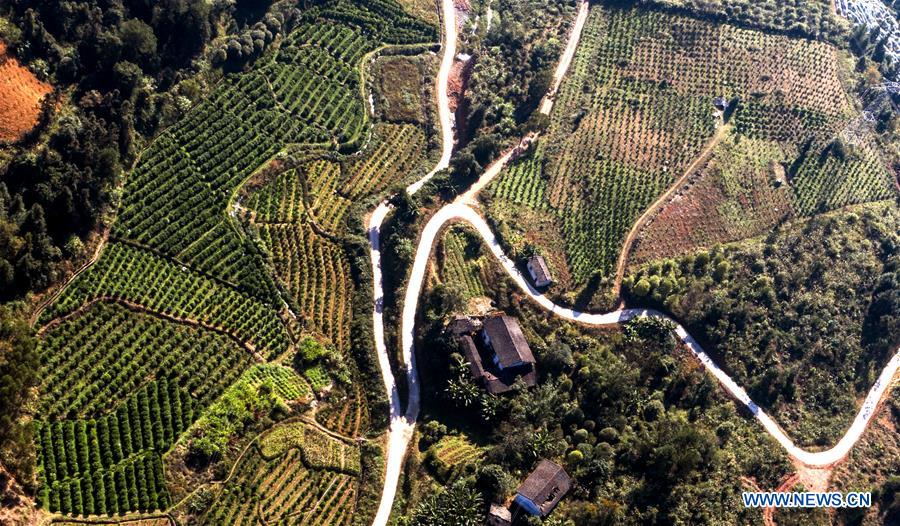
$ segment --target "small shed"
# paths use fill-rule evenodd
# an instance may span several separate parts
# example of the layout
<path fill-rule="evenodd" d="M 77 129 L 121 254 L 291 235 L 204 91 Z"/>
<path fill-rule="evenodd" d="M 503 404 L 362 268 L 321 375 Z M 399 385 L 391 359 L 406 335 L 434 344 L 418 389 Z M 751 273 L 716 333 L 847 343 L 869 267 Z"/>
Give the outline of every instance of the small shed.
<path fill-rule="evenodd" d="M 535 359 L 529 346 L 516 319 L 504 314 L 487 317 L 483 323 L 482 337 L 485 344 L 492 348 L 494 355 L 494 362 L 501 370 L 535 363 Z"/>
<path fill-rule="evenodd" d="M 546 459 L 540 461 L 538 465 L 518 488 L 514 502 L 528 513 L 534 516 L 546 517 L 571 488 L 571 480 L 562 467 L 555 463 Z"/>
<path fill-rule="evenodd" d="M 721 112 L 725 112 L 728 108 L 729 104 L 728 100 L 724 97 L 719 96 L 715 98 L 713 102 L 714 107 Z"/>
<path fill-rule="evenodd" d="M 537 287 L 544 287 L 549 286 L 552 282 L 552 277 L 548 266 L 544 257 L 539 255 L 535 255 L 528 259 L 526 266 L 534 282 Z"/>

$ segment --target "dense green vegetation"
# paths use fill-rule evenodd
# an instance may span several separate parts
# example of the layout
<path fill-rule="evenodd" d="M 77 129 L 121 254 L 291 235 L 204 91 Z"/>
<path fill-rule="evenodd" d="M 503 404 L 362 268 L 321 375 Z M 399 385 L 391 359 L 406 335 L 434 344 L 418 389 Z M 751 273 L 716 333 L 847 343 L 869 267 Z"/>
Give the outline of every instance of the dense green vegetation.
<path fill-rule="evenodd" d="M 690 13 L 702 17 L 765 30 L 790 34 L 796 36 L 839 42 L 847 35 L 848 22 L 832 13 L 830 0 L 768 0 L 764 1 L 740 0 L 636 0 L 635 4 L 657 7 Z"/>
<path fill-rule="evenodd" d="M 251 28 L 235 38 L 207 51 L 229 71 L 255 59 L 245 72 L 228 74 L 176 124 L 168 127 L 144 150 L 123 187 L 117 220 L 98 260 L 77 277 L 42 313 L 40 425 L 35 442 L 39 451 L 38 504 L 53 513 L 84 515 L 163 510 L 203 483 L 221 480 L 253 437 L 286 416 L 305 410 L 314 396 L 319 399 L 323 422 L 356 437 L 369 432 L 369 400 L 384 398 L 370 355 L 371 314 L 356 297 L 371 298 L 365 281 L 359 205 L 419 174 L 428 152 L 426 113 L 416 122 L 370 124 L 363 103 L 362 69 L 364 56 L 395 44 L 413 54 L 438 37 L 435 27 L 408 16 L 391 0 L 327 0 L 285 11 L 286 1 L 254 13 L 240 5 L 235 13 Z M 323 471 L 319 497 L 336 499 L 300 501 L 304 521 L 347 523 L 358 498 L 371 499 L 378 448 L 367 448 L 366 459 L 336 447 L 320 433 L 304 436 L 305 470 Z M 320 342 L 330 352 L 296 368 L 251 362 L 280 358 L 287 364 L 299 338 Z M 120 439 L 109 436 L 113 417 L 118 437 L 128 433 L 128 450 L 115 451 Z M 252 38 L 248 48 L 232 53 L 233 43 Z M 262 16 L 265 27 L 249 25 Z M 128 31 L 140 31 L 138 24 L 128 23 Z M 199 519 L 203 509 L 186 512 Z M 382 420 L 381 406 L 371 406 Z M 9 208 L 21 219 L 20 207 Z M 366 372 L 360 379 L 355 364 Z"/>
<path fill-rule="evenodd" d="M 541 457 L 560 461 L 577 482 L 552 516 L 553 521 L 573 520 L 575 524 L 744 524 L 759 521 L 759 513 L 740 506 L 741 476 L 753 478 L 763 487 L 774 487 L 790 467 L 778 445 L 751 419 L 745 417 L 688 353 L 679 349 L 667 323 L 639 320 L 614 331 L 589 331 L 556 318 L 525 301 L 506 279 L 492 280 L 489 294 L 499 309 L 518 317 L 538 362 L 539 386 L 497 398 L 475 391 L 478 396 L 494 399 L 490 404 L 466 402 L 456 396 L 451 386 L 469 375 L 465 367 L 456 367 L 458 349 L 441 329 L 451 310 L 435 307 L 462 303 L 434 297 L 455 293 L 438 286 L 427 296 L 434 315 L 419 334 L 430 343 L 422 352 L 419 366 L 426 397 L 418 448 L 425 454 L 420 464 L 411 463 L 417 480 L 410 489 L 410 522 L 420 524 L 437 509 L 447 516 L 467 510 L 475 497 L 488 502 L 503 502 Z M 449 454 L 458 464 L 449 465 L 439 457 Z M 434 491 L 431 481 L 440 481 L 447 489 Z M 483 518 L 484 508 L 475 504 L 475 516 Z M 468 441 L 484 452 L 472 453 Z M 415 496 L 427 493 L 419 502 Z"/>
<path fill-rule="evenodd" d="M 434 37 L 433 28 L 394 10 L 391 18 L 382 17 L 360 4 L 333 1 L 304 12 L 304 21 L 290 34 L 278 52 L 257 64 L 252 72 L 226 77 L 212 95 L 157 141 L 144 155 L 126 185 L 122 211 L 113 231 L 115 235 L 139 242 L 231 283 L 270 303 L 275 293 L 265 273 L 262 259 L 253 255 L 225 213 L 234 190 L 283 146 L 290 143 L 327 143 L 353 150 L 361 141 L 365 116 L 360 95 L 358 66 L 363 56 L 383 43 L 398 44 L 426 41 Z M 372 8 L 391 9 L 390 5 L 374 2 Z M 361 25 L 362 32 L 347 25 L 345 20 Z"/>
<path fill-rule="evenodd" d="M 25 404 L 31 397 L 31 389 L 39 383 L 37 340 L 19 308 L 11 306 L 0 306 L 0 462 L 16 476 L 20 477 L 27 485 L 31 481 L 34 459 L 32 440 L 33 428 L 21 419 L 26 410 Z"/>
<path fill-rule="evenodd" d="M 67 420 L 43 423 L 37 434 L 40 470 L 43 483 L 39 497 L 40 503 L 50 511 L 79 515 L 108 514 L 136 510 L 166 509 L 169 494 L 165 488 L 159 455 L 165 452 L 194 419 L 193 401 L 188 392 L 162 378 L 143 387 L 116 408 L 115 412 L 96 420 Z"/>
<path fill-rule="evenodd" d="M 157 313 L 209 326 L 228 333 L 260 350 L 265 356 L 274 357 L 286 351 L 290 344 L 288 333 L 274 311 L 258 300 L 199 273 L 190 271 L 149 251 L 124 243 L 111 243 L 106 246 L 100 259 L 70 285 L 57 302 L 44 311 L 41 320 L 48 321 L 76 310 L 86 302 L 96 299 L 131 302 Z"/>
<path fill-rule="evenodd" d="M 887 359 L 895 352 L 900 341 L 900 214 L 892 202 L 821 216 L 777 230 L 764 238 L 646 265 L 627 278 L 623 284 L 631 303 L 655 305 L 673 313 L 749 394 L 775 418 L 800 445 L 831 445 L 842 435 L 857 410 L 857 401 L 871 386 Z"/>
<path fill-rule="evenodd" d="M 754 140 L 753 151 L 767 152 L 759 182 L 739 196 L 734 179 L 726 181 L 721 201 L 705 203 L 651 226 L 662 229 L 701 214 L 724 216 L 716 221 L 740 225 L 744 216 L 758 216 L 757 208 L 780 208 L 750 229 L 752 235 L 771 227 L 784 217 L 809 215 L 857 203 L 890 198 L 898 194 L 886 160 L 892 156 L 863 130 L 863 139 L 851 147 L 841 131 L 855 116 L 854 104 L 842 85 L 843 55 L 830 44 L 711 22 L 691 8 L 674 14 L 664 10 L 629 8 L 602 3 L 593 6 L 570 72 L 559 93 L 546 135 L 527 157 L 508 168 L 488 192 L 489 213 L 515 256 L 530 242 L 542 249 L 562 276 L 560 287 L 573 294 L 564 301 L 591 300 L 597 285 L 609 282 L 627 234 L 646 208 L 687 171 L 705 167 L 695 164 L 713 144 L 717 132 L 739 147 L 742 140 Z M 728 176 L 719 166 L 738 174 L 758 170 L 759 158 L 732 149 L 712 149 L 707 179 Z M 640 250 L 653 255 L 658 245 L 684 234 L 676 230 L 648 238 Z M 714 114 L 713 100 L 721 95 L 730 103 L 723 119 Z M 709 192 L 696 191 L 690 202 L 709 197 Z M 785 172 L 777 182 L 770 164 Z M 732 228 L 732 236 L 749 229 Z M 782 193 L 768 190 L 785 184 Z M 597 297 L 593 306 L 606 308 Z"/>
<path fill-rule="evenodd" d="M 0 37 L 17 56 L 56 90 L 47 100 L 41 126 L 22 142 L 0 153 L 0 301 L 18 297 L 30 290 L 44 289 L 61 278 L 68 260 L 84 258 L 83 245 L 90 233 L 108 220 L 108 206 L 113 202 L 122 169 L 131 165 L 147 140 L 179 119 L 201 97 L 209 82 L 208 65 L 200 55 L 221 28 L 235 31 L 239 23 L 232 15 L 251 1 L 214 2 L 121 0 L 46 2 L 16 0 L 0 5 L 0 15 L 7 19 Z"/>
<path fill-rule="evenodd" d="M 269 364 L 255 366 L 249 370 L 236 382 L 227 389 L 224 393 L 203 415 L 191 429 L 188 438 L 189 451 L 192 461 L 206 463 L 219 460 L 226 454 L 229 443 L 237 437 L 244 436 L 246 429 L 257 423 L 261 415 L 287 414 L 291 411 L 287 404 L 302 402 L 309 399 L 309 388 L 295 371 L 287 367 Z"/>
<path fill-rule="evenodd" d="M 467 299 L 485 295 L 485 288 L 483 274 L 483 267 L 494 262 L 488 260 L 489 256 L 484 255 L 481 242 L 475 233 L 462 228 L 455 228 L 447 232 L 443 238 L 438 253 L 440 255 L 438 260 L 439 268 L 438 276 L 443 285 L 455 291 Z"/>
<path fill-rule="evenodd" d="M 207 406 L 254 361 L 251 353 L 228 337 L 205 329 L 165 322 L 153 316 L 133 311 L 114 303 L 98 303 L 73 320 L 49 330 L 43 336 L 39 349 L 41 362 L 40 370 L 42 401 L 40 412 L 42 418 L 98 417 L 126 398 L 148 378 L 170 375 L 173 381 L 191 393 L 199 406 Z"/>
<path fill-rule="evenodd" d="M 477 33 L 470 38 L 463 35 L 462 50 L 475 56 L 475 62 L 466 96 L 463 136 L 466 140 L 495 133 L 508 137 L 516 134 L 531 115 L 550 86 L 554 69 L 574 14 L 575 0 L 548 2 L 538 0 L 493 0 L 490 7 L 503 22 L 493 23 L 489 31 Z"/>

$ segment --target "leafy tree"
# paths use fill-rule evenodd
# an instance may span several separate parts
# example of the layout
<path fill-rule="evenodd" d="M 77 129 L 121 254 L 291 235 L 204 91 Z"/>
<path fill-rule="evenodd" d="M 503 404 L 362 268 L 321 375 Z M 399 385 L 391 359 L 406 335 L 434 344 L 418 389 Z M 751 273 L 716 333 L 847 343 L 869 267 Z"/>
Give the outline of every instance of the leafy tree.
<path fill-rule="evenodd" d="M 125 58 L 139 64 L 149 64 L 151 60 L 155 58 L 157 49 L 157 40 L 152 28 L 144 22 L 138 19 L 132 18 L 121 23 L 119 29 Z"/>
<path fill-rule="evenodd" d="M 23 423 L 20 419 L 25 404 L 29 397 L 31 388 L 37 385 L 39 362 L 34 334 L 27 322 L 13 306 L 0 306 L 0 460 L 26 487 L 31 479 L 33 457 L 33 430 L 31 425 Z"/>
<path fill-rule="evenodd" d="M 448 488 L 426 496 L 419 505 L 407 526 L 480 526 L 484 521 L 484 508 L 482 496 L 477 492 L 469 481 L 462 479 L 453 484 Z"/>

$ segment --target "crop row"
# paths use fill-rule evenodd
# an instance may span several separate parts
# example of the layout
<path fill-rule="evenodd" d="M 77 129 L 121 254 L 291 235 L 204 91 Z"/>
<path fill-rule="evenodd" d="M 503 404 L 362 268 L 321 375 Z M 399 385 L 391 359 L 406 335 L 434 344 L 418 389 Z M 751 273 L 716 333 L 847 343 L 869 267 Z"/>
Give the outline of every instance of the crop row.
<path fill-rule="evenodd" d="M 349 344 L 350 298 L 352 284 L 350 283 L 349 264 L 341 247 L 316 234 L 309 225 L 264 225 L 260 229 L 261 239 L 272 255 L 275 271 L 299 306 L 307 330 L 315 331 L 330 339 L 339 350 L 347 351 Z"/>
<path fill-rule="evenodd" d="M 475 258 L 470 258 L 467 253 L 470 249 L 467 245 L 467 241 L 463 235 L 457 231 L 451 230 L 443 237 L 442 256 L 440 270 L 440 278 L 443 283 L 454 290 L 459 291 L 468 298 L 485 295 L 485 289 L 481 274 L 481 263 Z"/>
<path fill-rule="evenodd" d="M 808 214 L 835 209 L 849 205 L 895 197 L 897 193 L 896 184 L 886 168 L 871 145 L 862 143 L 845 154 L 838 154 L 831 148 L 813 148 L 800 164 L 792 182 L 795 193 L 796 210 L 802 214 Z"/>
<path fill-rule="evenodd" d="M 384 189 L 387 185 L 397 182 L 397 177 L 402 177 L 409 174 L 422 162 L 426 146 L 424 133 L 419 127 L 407 124 L 379 124 L 374 131 L 377 143 L 369 154 L 355 162 L 348 163 L 347 171 L 351 176 L 344 193 L 349 199 L 354 200 Z"/>
<path fill-rule="evenodd" d="M 114 413 L 97 419 L 85 420 L 67 420 L 42 423 L 38 433 L 38 462 L 41 468 L 43 482 L 49 485 L 75 477 L 88 475 L 94 472 L 109 468 L 137 454 L 152 450 L 161 453 L 166 451 L 173 442 L 191 423 L 194 415 L 193 402 L 189 394 L 175 383 L 164 378 L 149 383 L 119 405 Z"/>
<path fill-rule="evenodd" d="M 756 139 L 779 142 L 784 152 L 797 152 L 810 140 L 824 141 L 850 118 L 851 108 L 839 77 L 839 54 L 830 44 L 755 31 L 663 12 L 598 5 L 592 9 L 569 74 L 560 89 L 542 153 L 547 162 L 530 167 L 534 155 L 510 167 L 494 186 L 499 207 L 525 207 L 551 217 L 565 240 L 558 246 L 543 248 L 564 250 L 571 275 L 582 284 L 594 271 L 610 272 L 620 252 L 623 239 L 641 213 L 698 158 L 717 128 L 712 98 L 722 96 L 731 103 L 730 118 L 737 133 Z M 799 175 L 794 190 L 799 210 L 884 196 L 885 179 L 868 160 L 852 166 L 808 175 L 808 184 Z M 854 182 L 844 182 L 840 196 L 824 198 L 817 193 L 822 178 L 835 184 L 837 173 L 850 175 Z"/>
<path fill-rule="evenodd" d="M 279 398 L 286 401 L 296 401 L 308 398 L 311 394 L 307 385 L 291 368 L 271 363 L 254 366 L 243 375 L 239 382 L 246 382 L 256 388 L 265 383 L 270 386 Z"/>
<path fill-rule="evenodd" d="M 543 173 L 543 149 L 542 144 L 537 146 L 525 157 L 510 165 L 493 187 L 493 194 L 495 198 L 527 206 L 535 210 L 543 208 L 546 204 L 544 197 L 547 182 Z"/>
<path fill-rule="evenodd" d="M 368 423 L 368 414 L 364 396 L 358 384 L 353 384 L 353 394 L 338 399 L 333 395 L 317 413 L 317 420 L 321 422 L 329 429 L 348 436 L 358 436 Z"/>
<path fill-rule="evenodd" d="M 82 315 L 47 332 L 40 346 L 41 368 L 42 415 L 46 418 L 66 416 L 97 416 L 129 396 L 147 377 L 156 377 L 162 372 L 173 375 L 178 384 L 189 391 L 201 406 L 205 406 L 253 362 L 250 354 L 227 337 L 208 330 L 168 323 L 149 315 L 137 313 L 116 304 L 98 303 Z"/>
<path fill-rule="evenodd" d="M 300 450 L 292 449 L 285 454 L 268 462 L 254 450 L 243 458 L 231 482 L 226 485 L 205 518 L 204 523 L 227 526 L 257 524 L 263 520 L 268 523 L 343 525 L 350 522 L 356 490 L 354 477 L 325 470 L 311 470 L 305 467 Z"/>
<path fill-rule="evenodd" d="M 311 204 L 310 210 L 318 225 L 332 232 L 338 232 L 349 210 L 352 201 L 337 191 L 342 180 L 342 173 L 341 166 L 337 163 L 325 161 L 308 164 L 305 172 L 308 186 L 314 197 Z"/>
<path fill-rule="evenodd" d="M 303 197 L 304 191 L 301 179 L 296 170 L 291 169 L 279 174 L 263 186 L 255 190 L 249 195 L 245 206 L 255 213 L 255 221 L 261 223 L 284 222 L 292 222 L 301 221 L 303 217 Z"/>
<path fill-rule="evenodd" d="M 232 334 L 270 356 L 275 356 L 284 352 L 289 347 L 289 338 L 284 327 L 272 309 L 252 298 L 208 278 L 176 265 L 149 252 L 123 243 L 112 242 L 106 246 L 100 259 L 69 286 L 57 302 L 44 312 L 42 320 L 47 321 L 73 311 L 87 301 L 97 298 L 108 298 L 136 303 L 152 311 L 204 323 Z"/>
<path fill-rule="evenodd" d="M 459 435 L 451 435 L 443 438 L 433 446 L 437 458 L 448 465 L 466 464 L 480 460 L 484 455 L 484 451 L 471 443 L 466 437 Z"/>
<path fill-rule="evenodd" d="M 225 211 L 233 190 L 286 143 L 349 142 L 359 135 L 365 118 L 358 86 L 358 63 L 363 55 L 385 41 L 429 41 L 435 32 L 404 14 L 397 4 L 380 3 L 363 5 L 340 1 L 310 11 L 275 60 L 263 62 L 258 70 L 225 78 L 210 97 L 146 151 L 126 185 L 121 214 L 114 228 L 115 235 L 138 241 L 175 257 L 181 255 L 188 264 L 271 298 L 272 289 L 256 282 L 258 269 L 251 263 L 238 234 L 222 224 L 228 221 Z M 204 237 L 202 248 L 196 254 L 187 250 Z M 311 61 L 310 53 L 319 58 Z"/>
<path fill-rule="evenodd" d="M 169 494 L 165 484 L 160 456 L 154 453 L 146 453 L 131 458 L 110 469 L 97 471 L 88 476 L 84 476 L 57 483 L 50 487 L 42 488 L 39 494 L 39 503 L 51 512 L 72 515 L 111 515 L 135 511 L 149 511 L 165 509 L 171 504 Z"/>
<path fill-rule="evenodd" d="M 706 247 L 759 235 L 793 214 L 792 191 L 786 183 L 785 170 L 781 163 L 787 154 L 777 142 L 743 137 L 732 134 L 717 146 L 710 161 L 646 224 L 636 240 L 629 263 L 644 262 L 678 255 L 699 247 Z"/>

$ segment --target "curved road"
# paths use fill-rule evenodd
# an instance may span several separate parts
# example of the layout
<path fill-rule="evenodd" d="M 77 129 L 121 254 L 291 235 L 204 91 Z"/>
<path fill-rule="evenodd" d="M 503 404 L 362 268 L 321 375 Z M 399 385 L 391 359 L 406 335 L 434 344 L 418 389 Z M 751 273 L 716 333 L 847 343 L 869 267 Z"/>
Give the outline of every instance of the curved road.
<path fill-rule="evenodd" d="M 408 388 L 408 400 L 406 412 L 402 413 L 402 404 L 392 371 L 384 335 L 383 306 L 383 278 L 381 268 L 381 250 L 380 233 L 383 222 L 392 209 L 388 201 L 383 201 L 369 216 L 366 224 L 372 262 L 374 306 L 373 310 L 374 338 L 379 365 L 391 407 L 383 491 L 373 526 L 385 526 L 389 519 L 405 457 L 413 432 L 420 405 L 420 391 L 415 359 L 413 337 L 413 323 L 416 305 L 421 288 L 424 271 L 418 273 L 413 269 L 404 304 L 402 343 L 404 367 Z M 410 195 L 414 194 L 438 172 L 448 167 L 454 147 L 454 118 L 449 105 L 448 80 L 455 58 L 458 38 L 454 0 L 441 0 L 442 18 L 444 29 L 443 55 L 437 78 L 437 99 L 442 138 L 442 156 L 431 172 L 405 189 Z M 582 0 L 575 23 L 554 75 L 552 88 L 542 101 L 539 111 L 548 115 L 553 105 L 553 96 L 560 85 L 574 56 L 589 9 L 588 1 Z M 512 156 L 511 150 L 490 166 L 464 196 L 473 196 L 499 173 Z M 414 301 L 407 301 L 413 292 Z"/>
<path fill-rule="evenodd" d="M 432 248 L 438 235 L 446 224 L 455 221 L 463 221 L 473 226 L 494 255 L 517 286 L 542 307 L 563 318 L 588 325 L 603 326 L 622 323 L 636 317 L 646 316 L 669 320 L 676 324 L 676 333 L 678 337 L 732 396 L 745 405 L 761 423 L 768 433 L 784 447 L 789 454 L 808 466 L 821 467 L 830 465 L 842 459 L 860 437 L 874 413 L 879 402 L 892 383 L 892 379 L 900 366 L 900 348 L 884 369 L 871 389 L 848 431 L 834 447 L 825 451 L 809 452 L 796 446 L 778 425 L 758 406 L 750 398 L 744 389 L 714 363 L 697 342 L 681 325 L 662 313 L 648 309 L 623 309 L 601 314 L 586 313 L 559 306 L 535 289 L 520 272 L 513 261 L 505 255 L 498 240 L 484 219 L 465 200 L 461 199 L 442 208 L 425 226 L 417 250 L 404 310 L 403 323 L 404 347 L 410 344 L 415 317 L 417 299 L 425 276 Z"/>
<path fill-rule="evenodd" d="M 810 452 L 797 447 L 772 418 L 767 415 L 731 377 L 716 365 L 684 327 L 660 312 L 648 309 L 623 309 L 601 314 L 581 312 L 559 306 L 535 289 L 503 252 L 498 240 L 486 222 L 472 206 L 476 196 L 515 156 L 511 149 L 490 165 L 468 191 L 458 197 L 455 202 L 440 209 L 427 223 L 420 237 L 404 300 L 402 315 L 402 352 L 409 391 L 406 413 L 402 413 L 402 404 L 391 368 L 384 336 L 383 308 L 383 289 L 380 254 L 380 232 L 383 221 L 392 208 L 385 200 L 370 216 L 367 223 L 374 282 L 374 305 L 373 314 L 376 349 L 384 383 L 390 398 L 391 417 L 383 494 L 372 526 L 385 526 L 390 516 L 406 452 L 413 433 L 420 403 L 420 389 L 414 350 L 414 332 L 417 307 L 433 246 L 443 227 L 453 221 L 467 222 L 475 228 L 513 281 L 539 305 L 557 315 L 569 320 L 595 326 L 619 324 L 640 316 L 661 318 L 675 323 L 677 336 L 731 395 L 747 407 L 771 436 L 781 444 L 789 454 L 807 466 L 818 467 L 828 466 L 844 458 L 865 430 L 879 403 L 890 387 L 900 366 L 900 347 L 880 374 L 847 432 L 834 447 L 825 451 Z M 442 157 L 430 173 L 406 189 L 411 194 L 417 192 L 434 174 L 448 166 L 454 145 L 453 122 L 447 91 L 447 81 L 456 51 L 457 33 L 453 0 L 441 0 L 445 37 L 443 55 L 437 81 L 438 100 L 442 137 Z M 574 56 L 589 9 L 588 2 L 582 1 L 566 47 L 560 59 L 551 88 L 539 106 L 539 112 L 549 115 L 558 89 Z M 535 136 L 522 138 L 520 145 L 526 146 Z"/>
<path fill-rule="evenodd" d="M 375 346 L 383 381 L 390 400 L 390 422 L 382 496 L 372 526 L 385 526 L 389 519 L 403 465 L 403 461 L 411 439 L 419 409 L 419 390 L 412 347 L 404 347 L 403 357 L 409 388 L 409 401 L 406 414 L 402 414 L 402 404 L 396 382 L 392 372 L 384 334 L 383 307 L 383 279 L 381 269 L 381 252 L 380 233 L 383 221 L 393 208 L 386 199 L 368 217 L 367 226 L 373 275 L 373 293 L 374 297 L 373 320 Z M 448 81 L 456 53 L 458 39 L 455 8 L 452 0 L 441 0 L 444 31 L 443 53 L 437 79 L 437 100 L 442 141 L 442 152 L 439 161 L 427 175 L 407 187 L 406 191 L 413 195 L 438 172 L 448 167 L 454 146 L 454 118 L 449 106 Z"/>

